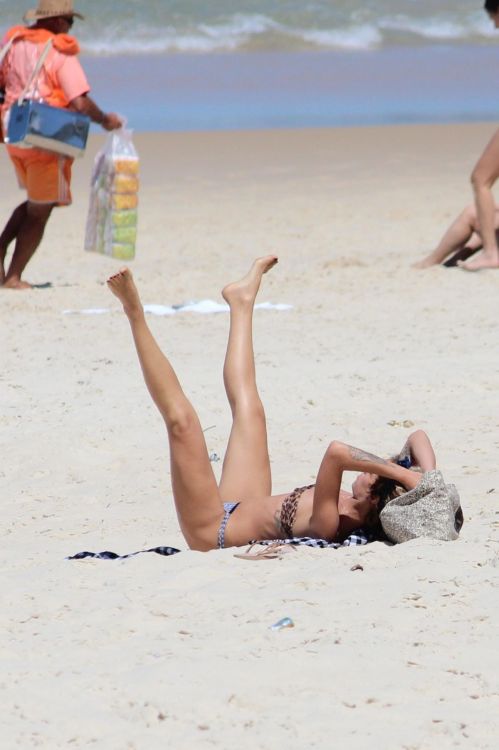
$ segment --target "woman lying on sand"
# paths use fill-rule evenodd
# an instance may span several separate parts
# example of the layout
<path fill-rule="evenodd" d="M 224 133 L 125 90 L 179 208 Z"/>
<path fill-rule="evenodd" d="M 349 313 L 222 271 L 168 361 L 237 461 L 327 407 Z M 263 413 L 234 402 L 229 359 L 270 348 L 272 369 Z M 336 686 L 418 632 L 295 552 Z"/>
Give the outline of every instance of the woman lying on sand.
<path fill-rule="evenodd" d="M 441 263 L 447 267 L 453 267 L 466 260 L 483 248 L 483 244 L 477 216 L 477 211 L 474 205 L 468 205 L 451 224 L 444 234 L 437 246 L 430 254 L 420 261 L 414 264 L 414 268 L 424 269 Z M 499 207 L 495 204 L 494 215 L 494 229 L 497 235 L 499 228 Z"/>
<path fill-rule="evenodd" d="M 293 536 L 309 536 L 333 541 L 345 539 L 352 531 L 361 527 L 376 527 L 379 511 L 388 498 L 415 487 L 422 475 L 392 461 L 379 458 L 354 447 L 335 441 L 330 444 L 320 464 L 315 485 L 299 488 L 288 494 L 271 495 L 271 470 L 268 452 L 265 412 L 257 390 L 252 335 L 253 308 L 263 275 L 277 263 L 277 256 L 270 255 L 257 259 L 244 279 L 224 287 L 222 294 L 230 308 L 230 327 L 223 376 L 233 420 L 219 485 L 212 469 L 202 429 L 196 412 L 184 393 L 170 362 L 161 351 L 147 325 L 142 305 L 130 271 L 125 268 L 108 280 L 109 287 L 122 303 L 129 322 L 147 387 L 165 422 L 169 440 L 173 496 L 181 529 L 190 548 L 200 550 L 244 545 L 253 540 L 289 538 Z M 408 440 L 408 449 L 414 462 L 424 471 L 435 468 L 435 457 L 430 442 L 424 433 L 417 431 Z M 351 494 L 340 489 L 343 472 L 348 470 L 362 472 L 354 481 Z"/>

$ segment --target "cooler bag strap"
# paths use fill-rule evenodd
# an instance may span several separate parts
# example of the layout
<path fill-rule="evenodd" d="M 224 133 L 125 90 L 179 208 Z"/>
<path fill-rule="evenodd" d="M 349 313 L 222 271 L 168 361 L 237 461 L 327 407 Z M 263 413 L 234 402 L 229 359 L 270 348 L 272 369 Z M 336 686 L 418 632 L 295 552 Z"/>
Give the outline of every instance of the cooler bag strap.
<path fill-rule="evenodd" d="M 0 51 L 0 64 L 1 64 L 6 56 L 17 36 L 17 35 L 12 36 Z"/>
<path fill-rule="evenodd" d="M 18 100 L 18 104 L 21 105 L 23 101 L 26 97 L 32 85 L 37 82 L 39 74 L 48 55 L 52 47 L 52 39 L 49 39 L 46 44 L 28 81 L 25 87 Z"/>

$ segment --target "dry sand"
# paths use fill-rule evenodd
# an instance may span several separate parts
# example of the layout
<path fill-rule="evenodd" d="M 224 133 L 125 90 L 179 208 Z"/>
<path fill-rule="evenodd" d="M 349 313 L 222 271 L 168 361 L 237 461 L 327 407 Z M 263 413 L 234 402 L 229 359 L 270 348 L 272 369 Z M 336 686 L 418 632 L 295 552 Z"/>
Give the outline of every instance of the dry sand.
<path fill-rule="evenodd" d="M 440 268 L 415 273 L 409 264 L 429 250 L 452 217 L 471 198 L 467 175 L 494 126 L 489 125 L 137 136 L 142 163 L 139 248 L 132 266 L 145 302 L 167 304 L 209 298 L 219 301 L 222 284 L 244 273 L 255 254 L 277 252 L 281 262 L 265 279 L 259 300 L 293 304 L 292 311 L 257 311 L 254 320 L 260 390 L 267 408 L 275 492 L 312 481 L 327 442 L 335 437 L 383 455 L 399 448 L 410 430 L 399 425 L 408 420 L 431 434 L 445 478 L 459 485 L 466 519 L 461 539 L 453 544 L 421 540 L 391 548 L 380 543 L 340 551 L 299 549 L 279 559 L 254 563 L 235 559 L 232 549 L 202 553 L 186 551 L 173 508 L 164 428 L 143 387 L 125 319 L 103 283 L 120 262 L 82 251 L 90 168 L 100 138 L 95 138 L 84 161 L 76 166 L 74 206 L 56 213 L 26 278 L 34 282 L 52 281 L 53 289 L 0 293 L 0 349 L 2 548 L 2 748 L 102 748 L 109 750 L 220 748 L 259 749 L 321 747 L 404 749 L 497 748 L 499 704 L 497 631 L 499 388 L 497 321 L 499 273 L 472 274 Z M 210 450 L 222 456 L 230 420 L 220 377 L 229 317 L 180 313 L 171 318 L 151 318 L 151 327 L 172 359 L 200 414 Z M 148 554 L 122 562 L 64 560 L 82 549 L 127 552 L 159 544 L 179 546 L 183 553 L 167 559 Z M 6 154 L 0 160 L 2 222 L 18 199 Z M 113 311 L 99 316 L 63 315 L 63 310 L 109 306 Z M 293 617 L 295 628 L 273 633 L 268 627 L 282 616 Z"/>

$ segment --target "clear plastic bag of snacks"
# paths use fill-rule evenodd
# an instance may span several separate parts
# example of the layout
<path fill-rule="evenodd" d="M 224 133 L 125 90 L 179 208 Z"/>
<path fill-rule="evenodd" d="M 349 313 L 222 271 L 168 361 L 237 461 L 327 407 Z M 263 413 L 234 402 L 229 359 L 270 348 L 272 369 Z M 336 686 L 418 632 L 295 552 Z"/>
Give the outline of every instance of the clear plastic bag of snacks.
<path fill-rule="evenodd" d="M 139 158 L 132 140 L 132 131 L 123 127 L 109 134 L 103 148 L 95 157 L 91 181 L 90 198 L 85 237 L 85 250 L 101 253 L 118 259 L 131 260 L 135 255 L 137 228 L 139 177 Z"/>

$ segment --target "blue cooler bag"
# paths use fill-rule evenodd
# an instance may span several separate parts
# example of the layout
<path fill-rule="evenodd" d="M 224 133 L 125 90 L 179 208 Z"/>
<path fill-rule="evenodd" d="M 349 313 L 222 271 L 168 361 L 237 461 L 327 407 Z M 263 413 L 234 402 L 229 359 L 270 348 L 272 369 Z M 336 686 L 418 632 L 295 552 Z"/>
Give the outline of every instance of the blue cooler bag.
<path fill-rule="evenodd" d="M 90 118 L 85 115 L 62 108 L 54 107 L 36 99 L 35 95 L 27 96 L 32 84 L 36 84 L 40 71 L 51 48 L 53 42 L 49 39 L 28 82 L 20 97 L 10 108 L 7 131 L 4 142 L 23 148 L 35 147 L 73 157 L 82 156 L 86 146 L 90 124 Z"/>
<path fill-rule="evenodd" d="M 5 139 L 6 143 L 22 147 L 34 147 L 74 157 L 82 156 L 85 150 L 90 126 L 90 118 L 81 114 L 60 108 L 56 108 L 39 101 L 27 99 L 21 102 L 14 103 L 10 110 L 7 135 Z"/>

